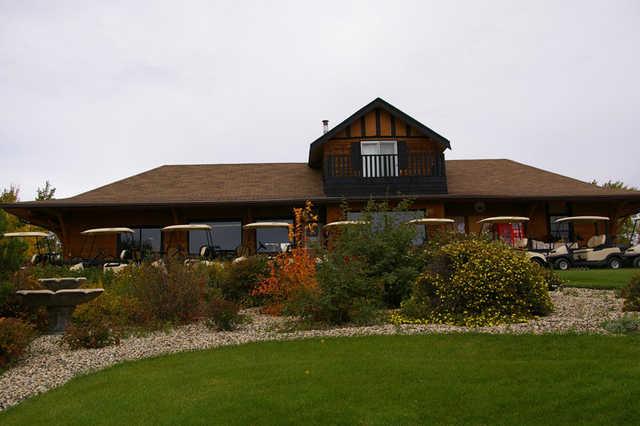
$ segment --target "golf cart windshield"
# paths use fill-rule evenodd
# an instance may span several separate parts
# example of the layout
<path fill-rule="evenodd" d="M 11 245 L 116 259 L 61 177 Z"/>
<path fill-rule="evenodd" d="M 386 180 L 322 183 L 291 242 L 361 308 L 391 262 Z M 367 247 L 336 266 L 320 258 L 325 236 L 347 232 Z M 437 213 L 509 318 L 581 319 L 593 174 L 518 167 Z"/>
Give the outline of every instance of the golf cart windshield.
<path fill-rule="evenodd" d="M 243 226 L 243 229 L 248 230 L 255 230 L 256 234 L 256 249 L 258 253 L 270 253 L 285 252 L 291 247 L 291 242 L 289 239 L 289 233 L 290 229 L 293 225 L 288 222 L 279 221 L 275 222 L 267 221 L 262 222 L 256 222 L 247 224 Z"/>
<path fill-rule="evenodd" d="M 512 246 L 517 247 L 526 245 L 527 241 L 525 234 L 524 224 L 530 220 L 528 217 L 516 216 L 500 216 L 496 217 L 492 217 L 481 220 L 477 222 L 482 225 L 481 232 L 484 233 L 491 233 L 493 238 L 493 239 L 502 241 Z"/>

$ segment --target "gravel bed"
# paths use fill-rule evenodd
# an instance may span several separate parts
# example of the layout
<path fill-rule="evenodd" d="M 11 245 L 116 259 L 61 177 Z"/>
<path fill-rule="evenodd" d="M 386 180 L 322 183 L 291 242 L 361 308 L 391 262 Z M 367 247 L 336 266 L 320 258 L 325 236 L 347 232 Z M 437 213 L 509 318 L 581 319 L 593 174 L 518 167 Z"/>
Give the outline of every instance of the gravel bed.
<path fill-rule="evenodd" d="M 143 337 L 133 337 L 125 339 L 118 345 L 99 349 L 85 349 L 72 351 L 60 344 L 60 336 L 40 336 L 32 343 L 25 358 L 17 365 L 0 375 L 0 411 L 10 407 L 27 398 L 64 384 L 75 376 L 102 369 L 120 362 L 156 356 L 171 353 L 270 340 L 286 340 L 317 337 L 358 336 L 369 335 L 414 334 L 472 332 L 499 334 L 550 333 L 607 333 L 599 325 L 604 321 L 622 316 L 622 299 L 615 296 L 615 291 L 568 288 L 550 293 L 556 310 L 552 315 L 525 323 L 488 327 L 471 328 L 445 325 L 407 325 L 397 326 L 388 324 L 362 327 L 346 327 L 318 330 L 281 332 L 288 319 L 261 315 L 255 310 L 244 311 L 252 320 L 232 332 L 217 332 L 209 329 L 203 324 L 194 324 L 180 327 L 164 332 L 155 332 Z"/>

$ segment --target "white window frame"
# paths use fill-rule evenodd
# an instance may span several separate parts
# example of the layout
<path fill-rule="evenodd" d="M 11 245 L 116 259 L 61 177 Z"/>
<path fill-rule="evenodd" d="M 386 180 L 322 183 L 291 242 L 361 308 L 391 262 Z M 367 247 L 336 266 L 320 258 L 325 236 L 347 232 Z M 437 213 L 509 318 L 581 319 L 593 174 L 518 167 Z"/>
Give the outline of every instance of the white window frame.
<path fill-rule="evenodd" d="M 373 177 L 394 177 L 399 175 L 398 158 L 398 146 L 396 140 L 365 140 L 367 141 L 362 141 L 360 146 L 362 159 L 362 176 L 370 178 Z M 384 169 L 380 163 L 368 164 L 366 163 L 364 155 L 382 155 L 382 145 L 391 145 L 393 148 L 393 152 L 388 155 L 396 155 L 394 162 L 390 171 L 391 173 L 387 175 L 384 174 Z M 371 148 L 375 147 L 375 153 L 365 154 L 365 150 L 370 151 L 369 149 L 365 149 L 365 147 Z"/>

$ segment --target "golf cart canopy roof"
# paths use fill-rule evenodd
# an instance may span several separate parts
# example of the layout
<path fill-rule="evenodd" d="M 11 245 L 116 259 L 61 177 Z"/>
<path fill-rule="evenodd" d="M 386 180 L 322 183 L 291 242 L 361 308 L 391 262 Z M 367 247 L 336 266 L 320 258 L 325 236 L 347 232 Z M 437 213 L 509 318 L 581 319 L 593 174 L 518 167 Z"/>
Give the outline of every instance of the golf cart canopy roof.
<path fill-rule="evenodd" d="M 101 228 L 89 229 L 81 232 L 81 234 L 86 235 L 110 234 L 130 233 L 133 234 L 134 232 L 132 229 L 124 227 L 116 227 L 112 228 Z"/>
<path fill-rule="evenodd" d="M 44 232 L 28 232 L 24 231 L 26 232 L 14 232 L 4 233 L 4 237 L 10 238 L 15 237 L 28 237 L 41 238 L 39 237 L 45 238 L 49 237 L 49 234 Z"/>
<path fill-rule="evenodd" d="M 407 222 L 407 224 L 414 225 L 432 225 L 451 224 L 455 223 L 455 220 L 446 218 L 420 218 L 418 219 L 414 219 Z"/>
<path fill-rule="evenodd" d="M 323 228 L 339 226 L 358 225 L 365 225 L 371 223 L 368 221 L 347 220 L 345 221 L 336 221 L 328 223 L 323 226 Z"/>
<path fill-rule="evenodd" d="M 247 229 L 270 228 L 288 228 L 293 225 L 286 222 L 257 222 L 253 223 L 247 224 L 243 226 L 243 229 Z"/>
<path fill-rule="evenodd" d="M 566 217 L 555 220 L 554 224 L 555 223 L 574 222 L 582 221 L 587 222 L 609 221 L 610 219 L 609 217 L 599 216 L 573 216 L 571 217 Z"/>
<path fill-rule="evenodd" d="M 204 224 L 183 224 L 179 225 L 173 225 L 162 228 L 162 231 L 181 231 L 202 230 L 209 231 L 212 229 L 210 225 Z"/>
<path fill-rule="evenodd" d="M 499 216 L 497 217 L 490 217 L 479 221 L 476 223 L 512 223 L 527 222 L 531 219 L 529 217 L 509 216 Z"/>

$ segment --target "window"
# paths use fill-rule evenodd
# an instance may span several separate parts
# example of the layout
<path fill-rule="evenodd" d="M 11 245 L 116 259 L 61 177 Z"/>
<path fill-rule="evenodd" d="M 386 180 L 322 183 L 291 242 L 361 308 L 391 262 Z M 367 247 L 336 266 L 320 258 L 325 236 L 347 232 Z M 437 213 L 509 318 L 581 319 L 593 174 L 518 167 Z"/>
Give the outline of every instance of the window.
<path fill-rule="evenodd" d="M 558 216 L 549 216 L 549 227 L 551 236 L 554 240 L 558 241 L 569 242 L 571 238 L 571 224 L 568 222 L 559 223 L 555 223 L 556 220 L 567 216 L 568 215 L 560 215 Z"/>
<path fill-rule="evenodd" d="M 398 176 L 398 153 L 396 141 L 361 141 L 362 177 L 381 177 Z"/>
<path fill-rule="evenodd" d="M 283 251 L 287 248 L 290 243 L 289 238 L 289 230 L 283 227 L 281 228 L 256 228 L 256 235 L 257 253 L 275 253 Z M 285 222 L 293 225 L 293 221 L 289 219 L 275 219 L 273 220 L 259 220 L 256 222 Z"/>
<path fill-rule="evenodd" d="M 424 218 L 424 211 L 411 211 L 409 212 L 398 212 L 376 213 L 371 214 L 374 229 L 382 227 L 385 215 L 391 218 L 391 221 L 395 224 L 405 223 L 413 219 Z M 416 226 L 417 232 L 413 242 L 416 245 L 422 245 L 426 240 L 425 226 Z M 359 220 L 362 216 L 362 212 L 348 212 L 347 217 L 348 220 Z"/>
<path fill-rule="evenodd" d="M 126 249 L 139 251 L 144 254 L 157 253 L 161 253 L 162 243 L 162 233 L 160 228 L 132 228 L 134 232 L 132 236 L 129 234 L 119 234 L 118 246 L 120 250 Z"/>
<path fill-rule="evenodd" d="M 213 245 L 216 251 L 229 252 L 235 251 L 242 242 L 242 229 L 240 221 L 225 221 L 223 222 L 196 222 L 208 224 L 212 227 Z M 189 250 L 190 254 L 199 254 L 200 247 L 207 245 L 207 238 L 206 231 L 189 231 Z"/>

